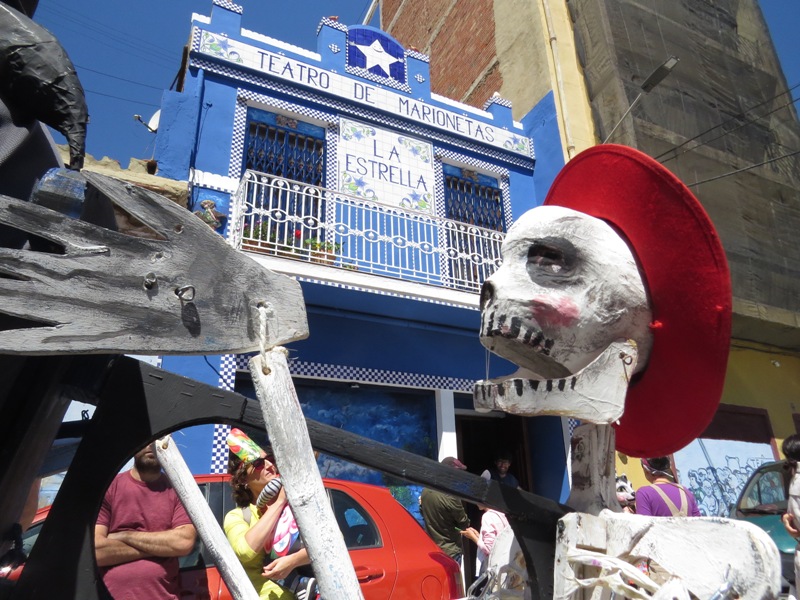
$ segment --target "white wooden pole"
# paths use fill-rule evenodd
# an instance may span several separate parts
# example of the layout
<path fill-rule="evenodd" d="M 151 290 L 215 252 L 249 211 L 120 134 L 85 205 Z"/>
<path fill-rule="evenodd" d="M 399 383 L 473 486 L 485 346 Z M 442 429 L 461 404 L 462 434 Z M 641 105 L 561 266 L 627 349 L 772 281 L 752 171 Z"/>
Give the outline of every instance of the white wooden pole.
<path fill-rule="evenodd" d="M 319 474 L 305 421 L 290 374 L 286 358 L 288 352 L 282 347 L 277 347 L 257 355 L 250 360 L 249 366 L 256 392 L 261 405 L 263 416 L 288 499 L 313 566 L 321 597 L 327 600 L 363 600 L 363 596 L 344 541 L 336 521 Z"/>
<path fill-rule="evenodd" d="M 243 567 L 234 552 L 197 485 L 177 446 L 169 435 L 156 441 L 156 453 L 163 469 L 177 493 L 204 544 L 214 558 L 216 565 L 234 600 L 258 600 L 258 596 Z"/>

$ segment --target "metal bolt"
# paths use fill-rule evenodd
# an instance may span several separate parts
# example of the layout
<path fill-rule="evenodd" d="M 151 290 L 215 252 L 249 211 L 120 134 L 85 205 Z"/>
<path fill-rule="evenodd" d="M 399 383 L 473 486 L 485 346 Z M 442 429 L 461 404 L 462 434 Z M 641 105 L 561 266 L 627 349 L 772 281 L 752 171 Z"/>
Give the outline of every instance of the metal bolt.
<path fill-rule="evenodd" d="M 186 285 L 180 287 L 175 290 L 175 294 L 183 301 L 190 302 L 194 300 L 195 296 L 195 287 L 191 285 Z"/>
<path fill-rule="evenodd" d="M 143 285 L 145 289 L 150 290 L 155 287 L 157 282 L 157 278 L 155 274 L 150 272 L 144 276 L 144 280 Z"/>

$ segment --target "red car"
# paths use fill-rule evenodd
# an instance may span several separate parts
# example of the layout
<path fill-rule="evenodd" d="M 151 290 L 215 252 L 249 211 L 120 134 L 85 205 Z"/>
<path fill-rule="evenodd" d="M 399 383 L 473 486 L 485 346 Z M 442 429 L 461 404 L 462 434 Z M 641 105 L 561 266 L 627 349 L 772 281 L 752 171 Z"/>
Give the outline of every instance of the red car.
<path fill-rule="evenodd" d="M 459 565 L 441 551 L 404 507 L 394 499 L 386 488 L 343 480 L 323 479 L 324 484 L 366 600 L 449 600 L 464 597 Z M 231 596 L 217 570 L 212 558 L 199 538 L 193 551 L 181 560 L 182 600 L 231 600 Z M 194 476 L 220 525 L 226 513 L 235 508 L 226 474 Z M 49 510 L 49 506 L 38 511 L 33 524 L 23 536 L 24 552 L 29 554 Z M 15 579 L 19 576 L 17 571 L 8 578 Z"/>

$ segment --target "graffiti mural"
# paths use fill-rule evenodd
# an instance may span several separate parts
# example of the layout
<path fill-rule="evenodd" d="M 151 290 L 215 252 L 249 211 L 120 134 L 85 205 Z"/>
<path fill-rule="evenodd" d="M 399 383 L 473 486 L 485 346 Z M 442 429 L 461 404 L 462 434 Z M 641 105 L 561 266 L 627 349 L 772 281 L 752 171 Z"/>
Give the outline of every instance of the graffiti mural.
<path fill-rule="evenodd" d="M 702 516 L 718 516 L 727 517 L 750 476 L 761 464 L 777 460 L 770 444 L 744 442 L 731 440 L 698 439 L 673 455 L 680 483 L 690 489 L 696 497 Z"/>

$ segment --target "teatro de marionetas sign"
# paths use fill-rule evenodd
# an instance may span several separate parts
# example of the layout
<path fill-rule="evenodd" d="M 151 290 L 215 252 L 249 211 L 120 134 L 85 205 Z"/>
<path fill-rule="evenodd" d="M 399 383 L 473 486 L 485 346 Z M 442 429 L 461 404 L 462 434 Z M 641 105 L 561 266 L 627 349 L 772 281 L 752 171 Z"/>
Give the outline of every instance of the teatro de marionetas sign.
<path fill-rule="evenodd" d="M 292 59 L 199 29 L 200 38 L 199 52 L 263 72 L 284 80 L 325 92 L 433 127 L 521 155 L 531 157 L 530 139 L 506 130 L 405 96 L 388 89 L 375 86 Z"/>

